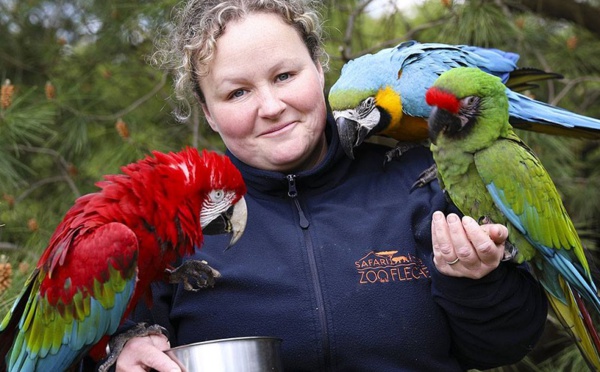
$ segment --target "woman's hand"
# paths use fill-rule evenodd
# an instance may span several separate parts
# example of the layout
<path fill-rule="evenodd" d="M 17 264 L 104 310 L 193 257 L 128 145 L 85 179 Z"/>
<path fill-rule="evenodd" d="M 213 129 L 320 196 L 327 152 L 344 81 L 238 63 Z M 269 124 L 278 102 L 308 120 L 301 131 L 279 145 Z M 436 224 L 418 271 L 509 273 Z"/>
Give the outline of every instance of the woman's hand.
<path fill-rule="evenodd" d="M 182 372 L 177 364 L 162 351 L 169 349 L 170 347 L 167 337 L 162 335 L 153 335 L 141 337 L 134 337 L 127 342 L 117 360 L 116 367 L 116 372 L 135 372 L 148 371 L 151 369 L 161 372 Z"/>
<path fill-rule="evenodd" d="M 466 216 L 461 219 L 455 214 L 449 214 L 446 218 L 442 212 L 437 211 L 433 214 L 432 229 L 432 239 L 434 258 L 434 263 L 439 272 L 448 276 L 465 277 L 475 279 L 480 279 L 498 267 L 499 264 L 504 257 L 504 244 L 509 233 L 505 226 L 498 224 L 479 225 L 473 218 Z"/>

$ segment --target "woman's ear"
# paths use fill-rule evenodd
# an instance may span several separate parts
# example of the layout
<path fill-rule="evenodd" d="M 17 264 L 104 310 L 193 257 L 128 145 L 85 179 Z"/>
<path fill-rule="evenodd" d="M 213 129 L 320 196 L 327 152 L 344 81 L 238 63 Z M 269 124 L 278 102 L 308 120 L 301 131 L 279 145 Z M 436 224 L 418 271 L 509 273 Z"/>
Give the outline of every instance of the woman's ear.
<path fill-rule="evenodd" d="M 323 68 L 323 66 L 317 60 L 317 62 L 316 64 L 319 75 L 319 79 L 321 84 L 321 88 L 324 89 L 325 85 L 325 76 Z"/>
<path fill-rule="evenodd" d="M 201 107 L 204 115 L 208 123 L 212 130 L 218 133 L 219 132 L 218 127 L 216 123 L 213 119 L 207 106 L 206 103 L 201 103 Z"/>

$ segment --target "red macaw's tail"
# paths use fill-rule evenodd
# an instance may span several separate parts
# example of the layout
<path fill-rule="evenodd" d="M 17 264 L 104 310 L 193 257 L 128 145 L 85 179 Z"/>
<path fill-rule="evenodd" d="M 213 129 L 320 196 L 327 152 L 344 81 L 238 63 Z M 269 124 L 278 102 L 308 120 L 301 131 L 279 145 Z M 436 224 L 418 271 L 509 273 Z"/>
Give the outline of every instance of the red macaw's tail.
<path fill-rule="evenodd" d="M 33 287 L 36 282 L 35 278 L 36 278 L 40 269 L 36 269 L 30 276 L 26 282 L 23 290 L 16 302 L 0 324 L 0 372 L 7 372 L 7 359 L 9 352 L 13 346 L 14 340 L 19 329 L 19 323 L 21 319 L 21 315 L 25 310 Z"/>
<path fill-rule="evenodd" d="M 564 279 L 559 278 L 566 300 L 566 304 L 549 293 L 547 297 L 558 319 L 568 333 L 572 335 L 576 344 L 585 360 L 592 371 L 600 371 L 600 339 L 593 323 L 590 315 L 583 301 L 580 296 L 572 291 L 568 283 Z"/>

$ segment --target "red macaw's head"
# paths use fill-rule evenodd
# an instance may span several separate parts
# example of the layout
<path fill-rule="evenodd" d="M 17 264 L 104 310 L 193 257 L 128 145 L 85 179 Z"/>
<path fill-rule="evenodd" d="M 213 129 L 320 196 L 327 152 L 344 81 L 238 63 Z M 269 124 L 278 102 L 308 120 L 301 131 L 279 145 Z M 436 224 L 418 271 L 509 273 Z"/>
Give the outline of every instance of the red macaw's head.
<path fill-rule="evenodd" d="M 141 208 L 153 214 L 145 216 L 153 221 L 149 223 L 158 229 L 165 228 L 169 230 L 163 232 L 157 231 L 160 235 L 167 236 L 171 242 L 179 242 L 185 235 L 198 247 L 202 242 L 202 234 L 209 235 L 227 233 L 232 234 L 229 247 L 239 240 L 244 230 L 247 216 L 246 204 L 243 197 L 246 192 L 246 186 L 239 171 L 227 156 L 205 150 L 200 153 L 194 148 L 188 148 L 176 153 L 167 153 L 153 152 L 154 158 L 148 156 L 144 161 L 132 164 L 123 169 L 126 174 L 129 167 L 137 168 L 146 162 L 153 170 L 137 180 L 140 184 L 139 190 L 156 193 L 152 198 L 138 197 L 142 203 L 152 203 Z M 174 219 L 174 224 L 159 223 L 164 218 Z"/>

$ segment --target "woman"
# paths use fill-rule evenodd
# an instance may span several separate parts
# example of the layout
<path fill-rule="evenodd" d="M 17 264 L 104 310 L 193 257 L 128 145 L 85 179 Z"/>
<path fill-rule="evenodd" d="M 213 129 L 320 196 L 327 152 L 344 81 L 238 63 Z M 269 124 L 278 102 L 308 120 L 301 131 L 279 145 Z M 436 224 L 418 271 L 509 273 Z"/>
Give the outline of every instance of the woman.
<path fill-rule="evenodd" d="M 140 309 L 134 320 L 161 324 L 169 330 L 170 340 L 161 335 L 132 338 L 126 345 L 117 362 L 117 371 L 178 370 L 177 365 L 160 351 L 169 347 L 212 339 L 258 335 L 282 337 L 283 359 L 286 370 L 311 371 L 321 370 L 358 371 L 434 370 L 455 371 L 471 368 L 482 369 L 515 362 L 531 350 L 543 330 L 547 309 L 543 293 L 525 269 L 502 261 L 507 230 L 501 225 L 480 226 L 471 218 L 449 213 L 449 206 L 436 183 L 410 193 L 411 183 L 433 162 L 427 149 L 414 149 L 382 169 L 381 164 L 386 148 L 365 143 L 358 151 L 354 160 L 347 159 L 339 145 L 335 126 L 327 114 L 324 93 L 324 69 L 319 20 L 308 2 L 300 0 L 193 0 L 180 12 L 171 47 L 161 55 L 177 62 L 176 90 L 181 98 L 189 90 L 200 105 L 211 128 L 220 134 L 233 161 L 240 169 L 248 185 L 248 221 L 245 234 L 234 248 L 223 252 L 226 237 L 206 237 L 205 244 L 194 258 L 205 259 L 223 275 L 214 288 L 190 293 L 177 286 L 162 285 L 154 288 L 154 305 L 150 312 Z"/>

